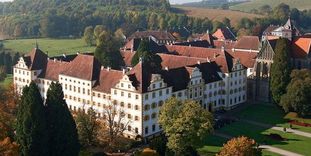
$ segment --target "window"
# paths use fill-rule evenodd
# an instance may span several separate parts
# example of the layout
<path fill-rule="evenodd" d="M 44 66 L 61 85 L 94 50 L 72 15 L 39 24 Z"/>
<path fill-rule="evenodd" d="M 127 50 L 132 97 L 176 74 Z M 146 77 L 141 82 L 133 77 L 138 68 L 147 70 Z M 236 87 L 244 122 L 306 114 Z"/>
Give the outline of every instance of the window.
<path fill-rule="evenodd" d="M 145 111 L 148 111 L 150 109 L 150 105 L 146 104 L 144 107 Z"/>
<path fill-rule="evenodd" d="M 162 90 L 159 91 L 159 96 L 162 96 Z"/>
<path fill-rule="evenodd" d="M 135 105 L 135 110 L 139 110 L 139 106 L 137 105 Z"/>
<path fill-rule="evenodd" d="M 128 131 L 131 131 L 132 130 L 131 126 L 128 126 Z"/>
<path fill-rule="evenodd" d="M 152 115 L 152 119 L 155 119 L 157 115 L 158 114 L 154 113 Z"/>
<path fill-rule="evenodd" d="M 137 95 L 135 95 L 135 99 L 139 99 L 139 96 Z"/>
<path fill-rule="evenodd" d="M 131 93 L 128 93 L 128 98 L 131 98 Z"/>
<path fill-rule="evenodd" d="M 121 102 L 120 105 L 122 107 L 124 107 L 124 102 Z"/>
<path fill-rule="evenodd" d="M 122 89 L 124 86 L 124 84 L 122 82 L 121 85 Z"/>
<path fill-rule="evenodd" d="M 138 121 L 139 119 L 139 117 L 137 116 L 135 116 L 135 121 Z"/>
<path fill-rule="evenodd" d="M 122 98 L 124 96 L 124 92 L 122 90 L 121 94 Z"/>
<path fill-rule="evenodd" d="M 135 128 L 135 133 L 138 133 L 138 128 Z"/>
<path fill-rule="evenodd" d="M 152 94 L 152 98 L 155 98 L 156 94 L 154 91 Z"/>
<path fill-rule="evenodd" d="M 145 94 L 145 100 L 148 100 L 148 94 Z"/>
<path fill-rule="evenodd" d="M 97 96 L 98 96 L 99 99 L 101 97 L 99 92 Z"/>
<path fill-rule="evenodd" d="M 145 134 L 148 134 L 148 127 L 145 127 Z"/>
<path fill-rule="evenodd" d="M 155 127 L 157 126 L 153 125 L 152 126 L 152 131 L 154 132 L 155 131 Z"/>
<path fill-rule="evenodd" d="M 150 119 L 149 115 L 145 115 L 144 117 L 144 121 L 148 121 Z"/>
<path fill-rule="evenodd" d="M 132 104 L 128 103 L 128 108 L 131 109 L 131 105 Z"/>
<path fill-rule="evenodd" d="M 162 83 L 163 82 L 159 83 L 160 89 L 162 87 Z"/>
<path fill-rule="evenodd" d="M 132 119 L 132 115 L 130 114 L 128 114 L 128 119 Z"/>
<path fill-rule="evenodd" d="M 166 89 L 166 94 L 169 94 L 170 93 L 169 89 Z"/>
<path fill-rule="evenodd" d="M 128 85 L 128 89 L 132 88 L 131 87 L 131 85 Z"/>
<path fill-rule="evenodd" d="M 156 85 L 154 83 L 152 86 L 152 89 L 155 89 L 156 87 Z"/>
<path fill-rule="evenodd" d="M 157 106 L 157 104 L 156 103 L 152 103 L 152 109 L 156 108 Z"/>
<path fill-rule="evenodd" d="M 114 95 L 117 95 L 117 90 L 114 90 Z"/>

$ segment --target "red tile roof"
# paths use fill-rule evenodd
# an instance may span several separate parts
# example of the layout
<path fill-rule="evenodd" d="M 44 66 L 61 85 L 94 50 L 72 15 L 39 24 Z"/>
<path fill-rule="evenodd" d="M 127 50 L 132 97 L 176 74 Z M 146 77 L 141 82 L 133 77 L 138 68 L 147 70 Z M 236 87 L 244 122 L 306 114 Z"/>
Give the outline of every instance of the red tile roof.
<path fill-rule="evenodd" d="M 114 70 L 102 69 L 100 72 L 100 74 L 99 79 L 97 85 L 93 89 L 100 92 L 111 93 L 111 88 L 112 88 L 121 80 L 123 76 L 123 72 L 121 71 Z"/>
<path fill-rule="evenodd" d="M 98 79 L 99 73 L 101 66 L 97 59 L 96 60 L 94 56 L 79 54 L 74 60 L 69 63 L 67 70 L 61 73 L 61 74 L 65 75 L 82 79 L 87 80 L 94 80 Z"/>
<path fill-rule="evenodd" d="M 218 49 L 220 48 L 231 49 L 235 46 L 236 42 L 237 41 L 228 41 L 224 40 L 226 41 L 215 40 L 214 43 L 215 48 L 219 48 Z"/>
<path fill-rule="evenodd" d="M 243 65 L 248 68 L 253 68 L 255 64 L 256 60 L 256 58 L 258 54 L 257 52 L 251 52 L 235 51 L 233 52 L 229 50 L 226 51 L 235 59 L 239 59 L 242 65 Z"/>
<path fill-rule="evenodd" d="M 67 62 L 63 62 L 55 60 L 56 61 L 52 60 L 48 60 L 47 64 L 46 69 L 44 69 L 42 73 L 39 77 L 50 80 L 57 81 L 58 81 L 59 75 L 60 73 L 64 72 L 67 68 L 69 63 Z"/>
<path fill-rule="evenodd" d="M 26 62 L 26 64 L 30 70 L 39 70 L 43 68 L 45 68 L 45 67 L 47 63 L 48 56 L 43 52 L 40 49 L 34 48 L 28 55 L 24 57 L 24 59 Z"/>
<path fill-rule="evenodd" d="M 292 47 L 292 57 L 295 58 L 306 58 L 311 52 L 310 53 L 311 49 L 311 38 L 300 37 L 295 39 L 294 39 Z"/>
<path fill-rule="evenodd" d="M 184 56 L 173 55 L 165 54 L 159 54 L 162 60 L 162 62 L 161 64 L 163 68 L 167 68 L 166 67 L 170 69 L 184 67 L 184 66 L 195 65 L 195 64 L 207 62 L 207 59 L 197 58 L 190 57 Z"/>
<path fill-rule="evenodd" d="M 213 33 L 213 37 L 214 37 L 219 40 L 235 40 L 235 37 L 229 29 L 230 28 L 220 28 L 219 29 L 218 28 L 214 34 Z"/>
<path fill-rule="evenodd" d="M 240 38 L 234 46 L 235 49 L 239 49 L 254 50 L 259 50 L 260 42 L 258 36 L 242 36 L 244 37 Z"/>
<path fill-rule="evenodd" d="M 137 31 L 128 38 L 130 40 L 134 38 L 147 38 L 151 36 L 155 37 L 158 40 L 170 40 L 174 41 L 176 40 L 174 36 L 170 33 L 165 31 Z"/>

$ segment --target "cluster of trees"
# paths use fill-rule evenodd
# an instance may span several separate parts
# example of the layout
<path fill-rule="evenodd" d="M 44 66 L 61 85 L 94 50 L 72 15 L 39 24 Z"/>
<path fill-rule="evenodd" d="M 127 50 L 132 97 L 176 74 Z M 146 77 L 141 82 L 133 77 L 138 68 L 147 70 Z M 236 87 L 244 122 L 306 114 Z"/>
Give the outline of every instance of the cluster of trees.
<path fill-rule="evenodd" d="M 15 53 L 12 57 L 12 53 L 7 52 L 7 54 L 5 51 L 1 51 L 3 52 L 0 52 L 0 71 L 2 71 L 6 74 L 12 74 L 12 68 L 13 70 L 12 66 L 17 63 L 20 56 L 20 54 L 19 53 Z M 1 77 L 0 75 L 0 79 L 1 81 Z"/>
<path fill-rule="evenodd" d="M 311 29 L 311 10 L 305 10 L 301 11 L 295 8 L 289 8 L 291 7 L 286 4 L 282 3 L 281 4 L 272 9 L 269 5 L 262 6 L 258 12 L 266 15 L 266 17 L 264 18 L 256 18 L 252 20 L 247 18 L 243 18 L 237 25 L 234 30 L 239 34 L 248 35 L 255 35 L 260 36 L 261 34 L 264 30 L 266 28 L 270 25 L 283 25 L 290 16 L 292 20 L 293 20 L 298 24 L 299 28 L 305 32 L 309 32 Z"/>
<path fill-rule="evenodd" d="M 109 0 L 105 1 L 98 1 L 94 0 L 88 1 L 81 0 L 77 1 L 69 0 L 61 1 L 39 0 L 27 0 L 25 1 L 18 0 L 8 3 L 3 3 L 0 5 L 0 9 L 3 9 L 3 14 L 0 18 L 1 35 L 15 37 L 32 37 L 36 36 L 47 37 L 69 37 L 67 36 L 79 37 L 83 35 L 84 28 L 88 26 L 104 25 L 108 30 L 115 31 L 121 27 L 124 31 L 126 35 L 128 35 L 139 29 L 143 30 L 150 29 L 160 29 L 165 30 L 180 27 L 187 27 L 195 32 L 203 32 L 211 28 L 212 25 L 210 20 L 189 17 L 183 14 L 177 14 L 171 11 L 170 8 L 169 2 L 165 0 L 129 0 L 113 1 Z"/>
<path fill-rule="evenodd" d="M 310 83 L 311 77 L 311 71 L 307 69 L 299 70 L 292 70 L 292 65 L 291 67 L 289 40 L 282 38 L 277 41 L 275 49 L 275 54 L 273 60 L 273 64 L 271 68 L 271 77 L 270 88 L 272 96 L 274 102 L 280 105 L 285 111 L 285 112 L 294 111 L 300 116 L 306 116 L 311 114 L 311 101 L 310 103 L 311 95 L 310 96 L 311 87 Z"/>
<path fill-rule="evenodd" d="M 217 156 L 256 156 L 261 156 L 261 149 L 258 148 L 258 144 L 255 141 L 255 140 L 242 136 L 240 137 L 234 138 L 230 140 L 225 144 L 224 145 L 218 154 L 215 155 Z"/>
<path fill-rule="evenodd" d="M 29 86 L 27 86 L 23 89 L 23 93 L 17 110 L 16 133 L 17 142 L 19 145 L 19 151 L 21 155 L 78 155 L 80 151 L 80 144 L 78 139 L 78 135 L 75 122 L 69 110 L 65 101 L 61 85 L 58 83 L 52 83 L 48 91 L 46 100 L 45 105 L 41 97 L 40 91 L 35 83 L 31 82 Z"/>

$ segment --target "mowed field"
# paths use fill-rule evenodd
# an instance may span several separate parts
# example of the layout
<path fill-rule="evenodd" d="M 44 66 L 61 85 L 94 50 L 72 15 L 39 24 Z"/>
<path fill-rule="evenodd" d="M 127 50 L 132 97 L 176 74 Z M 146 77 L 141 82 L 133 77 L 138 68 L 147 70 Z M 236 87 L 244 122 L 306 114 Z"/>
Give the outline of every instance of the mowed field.
<path fill-rule="evenodd" d="M 231 24 L 234 25 L 238 22 L 244 17 L 252 19 L 256 17 L 259 18 L 264 16 L 248 13 L 243 13 L 245 12 L 226 10 L 215 9 L 201 8 L 191 7 L 177 6 L 173 6 L 178 9 L 179 9 L 189 16 L 203 18 L 207 17 L 208 18 L 211 20 L 216 20 L 221 21 L 226 17 L 231 20 Z"/>
<path fill-rule="evenodd" d="M 71 54 L 79 52 L 93 52 L 95 49 L 95 47 L 90 47 L 85 44 L 82 39 L 52 39 L 44 38 L 42 39 L 37 39 L 37 44 L 38 42 L 39 47 L 42 51 L 48 53 L 50 57 L 51 56 L 59 55 L 64 54 Z M 36 43 L 36 39 L 19 39 L 15 40 L 6 40 L 4 41 L 4 45 L 5 49 L 9 49 L 13 51 L 14 52 L 18 52 L 23 54 L 27 53 L 33 49 L 34 48 L 35 48 Z"/>
<path fill-rule="evenodd" d="M 248 12 L 253 9 L 257 9 L 264 5 L 268 4 L 269 5 L 273 8 L 278 5 L 282 3 L 284 3 L 288 5 L 292 8 L 296 8 L 301 10 L 310 9 L 311 9 L 311 0 L 254 0 L 252 1 L 243 3 L 236 5 L 230 6 L 230 9 L 233 10 L 237 10 L 241 11 Z"/>

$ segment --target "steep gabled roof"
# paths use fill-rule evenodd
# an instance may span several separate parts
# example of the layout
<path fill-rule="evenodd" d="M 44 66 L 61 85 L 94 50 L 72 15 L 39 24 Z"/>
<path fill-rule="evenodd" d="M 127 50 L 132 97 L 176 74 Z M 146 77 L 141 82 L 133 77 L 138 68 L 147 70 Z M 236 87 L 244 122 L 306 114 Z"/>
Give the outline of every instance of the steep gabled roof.
<path fill-rule="evenodd" d="M 30 70 L 37 70 L 44 69 L 46 67 L 48 56 L 43 52 L 39 49 L 35 48 L 28 54 L 30 55 L 25 56 L 24 59 L 26 62 L 26 64 Z"/>
<path fill-rule="evenodd" d="M 260 42 L 258 36 L 244 36 L 240 38 L 234 46 L 235 49 L 239 49 L 254 50 L 259 50 Z"/>
<path fill-rule="evenodd" d="M 99 76 L 101 66 L 97 59 L 96 60 L 94 56 L 79 54 L 74 60 L 69 63 L 67 70 L 61 73 L 61 74 L 69 76 L 91 81 L 93 80 L 97 80 Z"/>
<path fill-rule="evenodd" d="M 236 40 L 236 38 L 232 32 L 229 28 L 218 28 L 214 34 L 213 33 L 213 37 L 214 37 L 219 40 Z"/>
<path fill-rule="evenodd" d="M 137 65 L 130 70 L 128 75 L 130 80 L 131 82 L 132 80 L 132 85 L 135 87 L 138 92 L 143 93 L 147 92 L 150 85 L 150 84 L 152 73 L 151 73 L 144 67 L 142 62 L 139 62 Z"/>

